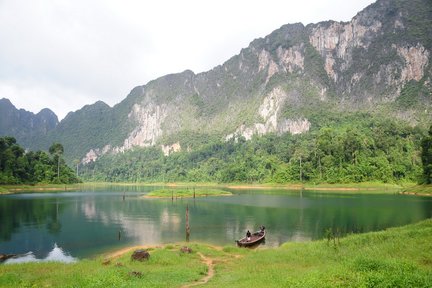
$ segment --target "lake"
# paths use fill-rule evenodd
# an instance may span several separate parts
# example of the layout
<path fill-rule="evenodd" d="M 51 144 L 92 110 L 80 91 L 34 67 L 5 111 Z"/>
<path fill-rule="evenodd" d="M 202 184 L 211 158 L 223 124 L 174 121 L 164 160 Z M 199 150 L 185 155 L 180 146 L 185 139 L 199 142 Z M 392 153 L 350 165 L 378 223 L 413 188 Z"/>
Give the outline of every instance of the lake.
<path fill-rule="evenodd" d="M 185 213 L 188 206 L 191 231 L 190 240 L 218 245 L 235 245 L 235 240 L 244 237 L 246 230 L 257 231 L 260 225 L 265 225 L 268 233 L 263 247 L 276 247 L 287 241 L 307 241 L 324 238 L 325 230 L 329 228 L 336 229 L 342 234 L 367 232 L 413 223 L 432 217 L 432 198 L 395 194 L 345 193 L 269 190 L 252 190 L 232 191 L 235 195 L 226 197 L 207 197 L 192 199 L 149 199 L 142 196 L 158 187 L 127 187 L 114 186 L 107 188 L 91 189 L 74 192 L 13 194 L 0 196 L 0 253 L 21 254 L 32 252 L 33 258 L 43 259 L 58 246 L 69 257 L 82 258 L 95 256 L 101 253 L 133 245 L 151 245 L 185 241 Z"/>

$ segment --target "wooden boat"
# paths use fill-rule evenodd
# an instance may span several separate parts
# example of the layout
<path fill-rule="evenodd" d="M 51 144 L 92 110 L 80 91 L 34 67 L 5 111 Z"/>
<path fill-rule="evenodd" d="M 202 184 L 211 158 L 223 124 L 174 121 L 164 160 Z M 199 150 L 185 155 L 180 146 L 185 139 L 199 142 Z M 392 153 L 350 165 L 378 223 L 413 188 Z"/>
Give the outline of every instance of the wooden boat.
<path fill-rule="evenodd" d="M 251 234 L 250 240 L 247 239 L 247 237 L 245 237 L 239 240 L 236 240 L 237 245 L 240 247 L 248 247 L 256 245 L 262 242 L 265 238 L 266 234 L 266 230 L 265 229 L 261 229 L 263 230 L 257 231 Z"/>

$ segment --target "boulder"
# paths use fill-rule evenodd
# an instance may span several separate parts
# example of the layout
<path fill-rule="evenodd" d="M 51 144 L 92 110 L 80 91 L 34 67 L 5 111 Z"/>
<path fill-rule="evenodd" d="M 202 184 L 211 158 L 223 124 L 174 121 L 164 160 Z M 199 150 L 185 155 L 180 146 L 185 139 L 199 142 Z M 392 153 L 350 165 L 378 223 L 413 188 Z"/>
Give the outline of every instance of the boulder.
<path fill-rule="evenodd" d="M 143 276 L 142 272 L 136 271 L 133 271 L 129 272 L 129 275 L 134 277 L 141 278 Z"/>
<path fill-rule="evenodd" d="M 150 256 L 149 252 L 143 249 L 138 249 L 140 250 L 135 250 L 131 256 L 131 259 L 134 260 L 141 261 L 141 262 L 149 259 L 150 257 Z"/>
<path fill-rule="evenodd" d="M 184 246 L 179 250 L 183 253 L 192 253 L 192 249 L 186 246 Z"/>

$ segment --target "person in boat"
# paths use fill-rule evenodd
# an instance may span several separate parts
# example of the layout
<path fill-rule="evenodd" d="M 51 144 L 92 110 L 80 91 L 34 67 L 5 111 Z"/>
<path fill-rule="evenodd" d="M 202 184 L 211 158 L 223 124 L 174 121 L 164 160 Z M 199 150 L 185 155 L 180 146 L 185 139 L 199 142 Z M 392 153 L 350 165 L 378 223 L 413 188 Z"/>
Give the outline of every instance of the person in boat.
<path fill-rule="evenodd" d="M 265 230 L 265 226 L 261 225 L 263 226 L 260 226 L 260 235 L 263 235 Z"/>
<path fill-rule="evenodd" d="M 248 230 L 246 234 L 247 240 L 248 241 L 250 241 L 251 237 L 251 232 Z"/>

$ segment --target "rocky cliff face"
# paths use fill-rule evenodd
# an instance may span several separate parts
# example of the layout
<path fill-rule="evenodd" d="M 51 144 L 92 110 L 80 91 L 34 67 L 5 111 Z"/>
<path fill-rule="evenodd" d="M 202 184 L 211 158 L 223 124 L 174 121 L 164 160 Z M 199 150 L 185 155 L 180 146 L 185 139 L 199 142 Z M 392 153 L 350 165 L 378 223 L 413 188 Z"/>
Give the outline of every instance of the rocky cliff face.
<path fill-rule="evenodd" d="M 204 138 L 215 134 L 223 140 L 242 136 L 247 139 L 268 133 L 305 133 L 316 126 L 311 117 L 311 111 L 319 111 L 324 107 L 330 107 L 336 111 L 350 110 L 385 111 L 413 123 L 431 119 L 432 65 L 431 61 L 432 39 L 432 2 L 428 0 L 379 0 L 360 12 L 349 22 L 339 22 L 329 21 L 305 26 L 299 23 L 283 26 L 264 38 L 257 39 L 231 59 L 209 71 L 197 74 L 190 71 L 165 76 L 133 89 L 125 100 L 112 108 L 101 104 L 91 105 L 66 117 L 54 131 L 49 133 L 48 139 L 62 142 L 70 152 L 69 158 L 80 158 L 84 162 L 94 161 L 99 156 L 108 153 L 119 153 L 132 148 L 159 145 L 166 155 L 186 147 L 182 142 L 185 134 Z"/>

